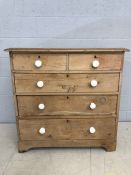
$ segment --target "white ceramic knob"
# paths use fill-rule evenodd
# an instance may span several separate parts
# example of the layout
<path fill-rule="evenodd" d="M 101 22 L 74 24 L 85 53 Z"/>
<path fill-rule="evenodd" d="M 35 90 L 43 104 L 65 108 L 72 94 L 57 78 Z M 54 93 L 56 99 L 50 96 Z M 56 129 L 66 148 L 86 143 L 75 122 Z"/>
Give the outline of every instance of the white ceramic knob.
<path fill-rule="evenodd" d="M 99 67 L 100 63 L 98 60 L 94 60 L 92 63 L 92 67 L 95 68 Z"/>
<path fill-rule="evenodd" d="M 37 87 L 42 88 L 44 86 L 44 82 L 42 81 L 38 81 L 37 83 Z"/>
<path fill-rule="evenodd" d="M 91 104 L 90 102 L 90 109 L 94 110 L 96 108 L 96 104 L 92 102 Z"/>
<path fill-rule="evenodd" d="M 36 60 L 35 62 L 35 66 L 38 68 L 42 66 L 42 61 L 40 60 Z"/>
<path fill-rule="evenodd" d="M 40 127 L 39 132 L 41 135 L 45 134 L 45 128 L 41 128 Z"/>
<path fill-rule="evenodd" d="M 92 87 L 96 87 L 98 83 L 97 84 L 97 80 L 91 80 L 91 82 L 90 82 Z"/>
<path fill-rule="evenodd" d="M 96 130 L 94 127 L 90 127 L 89 130 L 90 133 L 93 134 L 97 131 Z"/>
<path fill-rule="evenodd" d="M 43 110 L 45 107 L 45 105 L 41 103 L 41 104 L 38 105 L 38 109 Z"/>

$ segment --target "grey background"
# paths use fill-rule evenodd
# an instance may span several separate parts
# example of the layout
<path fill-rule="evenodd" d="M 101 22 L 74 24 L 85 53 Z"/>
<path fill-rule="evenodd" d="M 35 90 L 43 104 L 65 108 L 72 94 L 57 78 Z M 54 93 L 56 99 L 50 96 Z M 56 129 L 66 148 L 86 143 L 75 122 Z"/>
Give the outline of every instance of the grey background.
<path fill-rule="evenodd" d="M 3 49 L 10 47 L 71 47 L 125 47 L 131 50 L 131 0 L 84 0 L 15 0 L 0 0 L 0 122 L 15 122 L 15 115 L 14 111 L 12 94 L 10 74 L 9 59 L 8 53 L 4 52 Z M 131 69 L 131 52 L 125 54 L 125 59 L 123 81 L 120 110 L 120 121 L 131 121 L 131 83 L 130 79 Z"/>

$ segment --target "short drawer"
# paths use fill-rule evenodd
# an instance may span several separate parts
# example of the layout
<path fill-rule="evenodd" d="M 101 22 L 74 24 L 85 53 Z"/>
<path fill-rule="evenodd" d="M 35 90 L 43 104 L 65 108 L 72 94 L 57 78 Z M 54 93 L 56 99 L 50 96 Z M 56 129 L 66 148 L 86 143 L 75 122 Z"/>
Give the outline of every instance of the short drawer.
<path fill-rule="evenodd" d="M 114 139 L 115 135 L 115 123 L 116 125 L 115 120 L 114 118 L 105 118 L 101 119 L 51 119 L 31 120 L 19 120 L 19 128 L 20 140 L 33 140 L 37 141 L 42 140 L 55 140 L 68 139 L 72 140 L 75 139 L 79 140 L 84 139 Z"/>
<path fill-rule="evenodd" d="M 117 73 L 110 73 L 112 74 L 106 73 L 101 73 L 95 74 L 97 73 L 91 74 L 92 73 L 88 74 L 15 74 L 15 82 L 16 92 L 19 93 L 32 93 L 30 92 L 37 93 L 44 93 L 42 92 L 49 93 L 78 93 L 84 93 L 93 92 L 91 93 L 98 92 L 102 92 L 100 93 L 109 92 L 118 92 L 119 90 L 119 74 Z"/>
<path fill-rule="evenodd" d="M 32 71 L 36 72 L 37 71 L 39 72 L 49 70 L 53 71 L 54 70 L 66 70 L 66 54 L 13 54 L 13 69 L 17 71 Z"/>
<path fill-rule="evenodd" d="M 115 116 L 117 109 L 116 111 L 117 103 L 117 96 L 115 95 L 110 95 L 106 96 L 102 95 L 96 95 L 80 96 L 82 95 L 76 96 L 70 95 L 68 96 L 54 95 L 52 96 L 17 96 L 18 106 L 19 114 L 20 116 L 25 115 L 31 116 L 38 115 L 67 115 L 71 114 L 78 115 L 84 115 L 99 114 L 97 115 L 104 114 L 114 114 Z"/>
<path fill-rule="evenodd" d="M 83 71 L 90 70 L 102 70 L 100 71 L 109 70 L 107 71 L 114 70 L 120 70 L 122 69 L 123 55 L 121 54 L 70 54 L 69 57 L 69 70 L 79 70 Z"/>

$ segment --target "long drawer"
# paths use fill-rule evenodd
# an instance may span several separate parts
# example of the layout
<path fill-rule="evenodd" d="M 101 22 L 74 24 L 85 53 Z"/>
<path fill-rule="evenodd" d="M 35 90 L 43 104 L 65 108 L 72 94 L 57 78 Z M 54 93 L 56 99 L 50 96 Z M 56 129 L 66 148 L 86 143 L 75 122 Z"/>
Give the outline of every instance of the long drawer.
<path fill-rule="evenodd" d="M 106 140 L 110 139 L 114 139 L 115 135 L 115 125 L 116 123 L 114 118 L 104 118 L 102 119 L 55 119 L 27 120 L 19 120 L 19 128 L 20 140 L 33 140 L 37 141 L 42 140 L 55 140 L 68 139 L 72 140 L 75 139 L 79 140 L 86 139 L 106 139 Z"/>
<path fill-rule="evenodd" d="M 90 95 L 86 96 L 82 95 L 76 96 L 71 95 L 67 96 L 66 95 L 64 96 L 59 95 L 59 96 L 54 95 L 52 96 L 17 96 L 18 105 L 19 115 L 29 115 L 30 117 L 34 115 L 59 115 L 64 114 L 62 115 L 75 114 L 73 115 L 80 114 L 86 115 L 97 114 L 114 114 L 115 116 L 117 109 L 117 96 L 115 95 L 103 96 L 105 95 Z"/>
<path fill-rule="evenodd" d="M 19 93 L 31 93 L 31 92 L 35 93 L 39 93 L 43 92 L 47 93 L 58 93 L 56 92 L 63 93 L 69 93 L 67 92 L 76 93 L 74 92 L 82 93 L 86 92 L 84 93 L 92 92 L 90 93 L 99 92 L 103 93 L 106 92 L 118 92 L 119 90 L 119 74 L 117 73 L 112 74 L 108 73 L 91 73 L 89 74 L 15 74 L 15 82 L 16 92 Z"/>
<path fill-rule="evenodd" d="M 14 70 L 29 71 L 39 71 L 39 72 L 48 70 L 46 71 L 52 70 L 50 71 L 57 70 L 66 70 L 66 54 L 13 54 L 13 68 Z"/>

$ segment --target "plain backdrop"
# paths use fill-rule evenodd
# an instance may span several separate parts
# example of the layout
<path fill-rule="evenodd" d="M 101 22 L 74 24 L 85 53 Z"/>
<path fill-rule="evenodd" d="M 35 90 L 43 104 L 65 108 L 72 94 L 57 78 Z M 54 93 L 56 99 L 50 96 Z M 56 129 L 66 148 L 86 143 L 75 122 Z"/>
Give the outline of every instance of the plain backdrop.
<path fill-rule="evenodd" d="M 10 73 L 9 58 L 8 54 L 2 50 L 9 47 L 41 47 L 45 48 L 52 47 L 56 48 L 61 47 L 67 47 L 76 48 L 81 47 L 92 48 L 96 47 L 100 48 L 107 47 L 125 47 L 131 50 L 131 0 L 69 0 L 0 0 L 0 122 L 15 122 L 15 115 L 13 103 Z M 125 59 L 122 90 L 121 96 L 120 115 L 120 121 L 131 121 L 131 52 L 125 54 Z"/>

